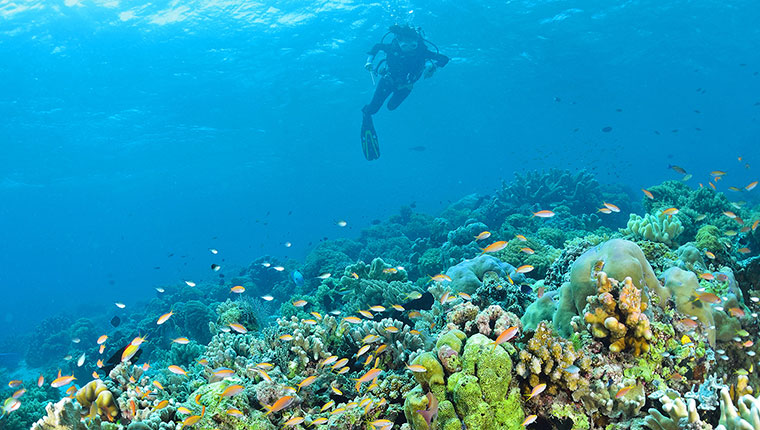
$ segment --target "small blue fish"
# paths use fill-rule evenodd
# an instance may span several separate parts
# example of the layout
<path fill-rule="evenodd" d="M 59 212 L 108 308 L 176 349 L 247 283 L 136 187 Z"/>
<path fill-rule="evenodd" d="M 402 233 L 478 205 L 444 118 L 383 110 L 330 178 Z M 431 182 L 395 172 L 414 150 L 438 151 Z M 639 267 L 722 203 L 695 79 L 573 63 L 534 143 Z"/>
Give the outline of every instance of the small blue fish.
<path fill-rule="evenodd" d="M 294 270 L 291 275 L 292 279 L 296 285 L 300 287 L 304 284 L 304 278 L 302 274 L 297 270 Z"/>
<path fill-rule="evenodd" d="M 579 372 L 580 370 L 581 369 L 577 366 L 575 365 L 571 365 L 563 369 L 570 374 L 575 374 Z"/>

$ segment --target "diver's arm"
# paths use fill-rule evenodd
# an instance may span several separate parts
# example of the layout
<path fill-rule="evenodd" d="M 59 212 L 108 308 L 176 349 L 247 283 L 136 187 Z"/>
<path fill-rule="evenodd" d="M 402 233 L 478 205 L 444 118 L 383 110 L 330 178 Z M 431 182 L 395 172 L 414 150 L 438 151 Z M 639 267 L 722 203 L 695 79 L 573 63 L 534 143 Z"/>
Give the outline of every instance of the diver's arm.
<path fill-rule="evenodd" d="M 391 46 L 388 44 L 379 43 L 374 45 L 368 53 L 368 57 L 365 66 L 368 70 L 372 70 L 372 64 L 374 61 L 376 54 L 380 51 L 388 52 Z"/>
<path fill-rule="evenodd" d="M 438 53 L 430 52 L 429 50 L 430 54 L 429 59 L 434 63 L 436 67 L 443 67 L 450 61 L 449 57 L 446 56 L 442 54 Z"/>

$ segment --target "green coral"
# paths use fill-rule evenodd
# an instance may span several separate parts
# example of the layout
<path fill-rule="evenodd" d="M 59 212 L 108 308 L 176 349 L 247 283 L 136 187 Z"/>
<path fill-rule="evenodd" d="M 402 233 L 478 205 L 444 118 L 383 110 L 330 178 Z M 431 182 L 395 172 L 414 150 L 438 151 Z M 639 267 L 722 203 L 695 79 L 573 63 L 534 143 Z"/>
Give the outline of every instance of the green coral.
<path fill-rule="evenodd" d="M 524 331 L 534 331 L 541 321 L 551 321 L 552 318 L 557 308 L 557 304 L 553 298 L 556 294 L 556 292 L 549 292 L 551 293 L 546 293 L 528 306 L 520 320 Z"/>
<path fill-rule="evenodd" d="M 451 330 L 439 336 L 439 337 L 436 343 L 436 350 L 440 349 L 441 346 L 446 345 L 448 346 L 458 354 L 462 353 L 461 352 L 463 341 L 466 340 L 466 336 L 464 332 L 454 329 L 456 330 Z"/>
<path fill-rule="evenodd" d="M 550 413 L 552 417 L 563 420 L 569 418 L 572 422 L 572 427 L 568 430 L 586 430 L 590 429 L 590 424 L 588 416 L 583 412 L 581 412 L 570 404 L 565 404 L 561 405 L 553 402 Z"/>
<path fill-rule="evenodd" d="M 480 334 L 475 334 L 467 340 L 462 358 L 462 371 L 451 375 L 447 385 L 447 390 L 452 396 L 455 408 L 465 427 L 471 430 L 483 430 L 501 428 L 518 428 L 525 416 L 521 404 L 519 388 L 510 386 L 512 378 L 512 362 L 507 352 L 501 347 L 494 347 L 490 339 Z"/>
<path fill-rule="evenodd" d="M 629 220 L 625 229 L 621 229 L 622 233 L 626 234 L 638 239 L 643 239 L 663 243 L 668 246 L 673 246 L 678 244 L 674 240 L 685 230 L 677 216 L 669 215 L 662 212 L 658 212 L 654 215 L 650 214 L 646 214 L 643 218 L 635 214 L 630 214 Z"/>
<path fill-rule="evenodd" d="M 723 250 L 724 246 L 721 241 L 721 235 L 719 229 L 715 226 L 707 224 L 699 228 L 696 235 L 696 247 L 700 250 L 705 250 L 713 253 L 717 253 Z"/>
<path fill-rule="evenodd" d="M 414 376 L 418 383 L 425 389 L 432 392 L 438 398 L 443 398 L 445 393 L 444 383 L 445 384 L 443 367 L 432 352 L 424 352 L 418 356 L 412 361 L 411 365 L 421 365 L 426 368 L 426 372 L 415 372 Z"/>

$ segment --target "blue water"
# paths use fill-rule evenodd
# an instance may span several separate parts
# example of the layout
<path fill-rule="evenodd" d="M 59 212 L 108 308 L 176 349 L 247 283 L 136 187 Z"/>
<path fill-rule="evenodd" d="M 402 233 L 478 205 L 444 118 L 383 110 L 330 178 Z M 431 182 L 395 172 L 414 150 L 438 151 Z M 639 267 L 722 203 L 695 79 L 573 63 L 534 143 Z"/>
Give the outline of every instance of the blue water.
<path fill-rule="evenodd" d="M 517 171 L 554 167 L 592 170 L 602 183 L 623 185 L 634 190 L 681 176 L 666 167 L 676 163 L 695 175 L 690 184 L 706 183 L 711 169 L 727 170 L 725 181 L 740 188 L 759 176 L 760 57 L 757 53 L 759 4 L 754 1 L 571 1 L 302 2 L 174 1 L 139 4 L 116 0 L 0 1 L 0 5 L 0 247 L 3 335 L 25 331 L 50 313 L 75 315 L 112 308 L 116 300 L 131 306 L 152 296 L 154 285 L 214 277 L 208 265 L 218 263 L 230 274 L 262 255 L 301 259 L 321 238 L 356 237 L 362 228 L 415 201 L 417 210 L 433 214 L 467 193 L 490 193 Z M 359 143 L 360 108 L 373 95 L 371 76 L 362 68 L 368 50 L 395 21 L 423 27 L 428 38 L 453 60 L 431 79 L 420 81 L 398 111 L 382 110 L 375 118 L 383 156 L 372 163 L 363 160 Z M 335 225 L 340 218 L 349 222 L 345 229 Z"/>

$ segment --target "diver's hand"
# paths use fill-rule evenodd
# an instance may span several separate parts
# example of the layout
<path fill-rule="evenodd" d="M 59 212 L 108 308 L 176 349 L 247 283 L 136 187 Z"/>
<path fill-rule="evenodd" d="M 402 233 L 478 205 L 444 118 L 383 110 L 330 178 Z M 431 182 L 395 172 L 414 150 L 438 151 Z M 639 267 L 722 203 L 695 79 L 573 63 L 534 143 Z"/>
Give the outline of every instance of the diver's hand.
<path fill-rule="evenodd" d="M 425 79 L 432 77 L 437 67 L 433 64 L 431 64 L 426 67 L 426 68 L 423 75 Z"/>
<path fill-rule="evenodd" d="M 371 72 L 373 69 L 373 64 L 371 62 L 367 62 L 364 66 L 365 69 Z"/>

